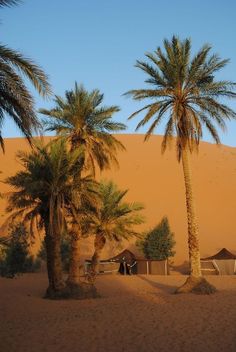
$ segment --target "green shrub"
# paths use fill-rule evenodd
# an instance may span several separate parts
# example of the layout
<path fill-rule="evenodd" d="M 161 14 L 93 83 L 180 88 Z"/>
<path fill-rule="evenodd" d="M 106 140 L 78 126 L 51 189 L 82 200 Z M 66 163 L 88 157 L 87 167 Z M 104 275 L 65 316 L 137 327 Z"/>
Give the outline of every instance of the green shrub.
<path fill-rule="evenodd" d="M 1 258 L 0 263 L 0 275 L 3 276 L 12 278 L 18 274 L 28 272 L 34 272 L 39 269 L 39 265 L 30 254 L 29 252 L 28 237 L 28 233 L 25 228 L 23 224 L 17 224 L 10 227 L 9 235 L 11 239 L 9 243 L 2 251 L 4 252 Z"/>
<path fill-rule="evenodd" d="M 164 217 L 158 225 L 151 230 L 144 234 L 144 239 L 137 241 L 137 246 L 141 249 L 144 254 L 146 259 L 163 260 L 174 256 L 175 252 L 173 248 L 175 244 L 174 235 L 170 230 L 169 223 L 167 217 Z"/>

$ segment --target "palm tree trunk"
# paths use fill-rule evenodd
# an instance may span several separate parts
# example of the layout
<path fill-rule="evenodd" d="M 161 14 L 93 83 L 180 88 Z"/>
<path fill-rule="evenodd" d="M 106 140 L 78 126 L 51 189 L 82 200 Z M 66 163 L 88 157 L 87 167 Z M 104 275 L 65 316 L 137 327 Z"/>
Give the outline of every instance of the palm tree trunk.
<path fill-rule="evenodd" d="M 46 297 L 51 298 L 59 298 L 65 286 L 63 278 L 61 258 L 61 238 L 60 234 L 50 234 L 49 227 L 49 221 L 47 216 L 44 217 L 45 233 L 45 241 L 47 257 L 47 268 L 49 284 L 48 288 L 46 292 Z"/>
<path fill-rule="evenodd" d="M 70 260 L 69 273 L 67 281 L 68 297 L 71 298 L 78 299 L 93 298 L 100 297 L 93 283 L 80 282 L 79 259 L 80 261 L 80 248 L 81 228 L 77 223 L 72 226 L 71 237 L 71 255 Z"/>
<path fill-rule="evenodd" d="M 192 184 L 192 179 L 191 170 L 189 165 L 188 154 L 188 150 L 185 148 L 182 152 L 182 162 L 184 177 L 185 186 L 186 202 L 187 211 L 188 231 L 188 243 L 189 251 L 190 271 L 190 275 L 197 278 L 201 277 L 200 254 L 199 246 L 198 231 L 197 217 L 196 216 L 194 200 Z"/>
<path fill-rule="evenodd" d="M 72 224 L 71 239 L 71 248 L 70 259 L 69 272 L 67 282 L 68 285 L 76 285 L 79 283 L 80 273 L 79 269 L 80 255 L 80 243 L 81 233 L 80 228 L 79 226 L 74 224 L 73 226 Z"/>
<path fill-rule="evenodd" d="M 191 170 L 189 165 L 188 154 L 189 152 L 187 148 L 182 150 L 182 162 L 184 177 L 185 186 L 186 202 L 187 213 L 188 227 L 188 243 L 189 251 L 190 271 L 190 275 L 184 284 L 184 285 L 177 289 L 175 293 L 184 293 L 193 292 L 201 294 L 210 294 L 216 291 L 215 287 L 208 283 L 206 279 L 202 277 L 201 273 L 200 256 L 197 219 L 195 210 L 193 193 L 192 184 L 192 179 Z"/>
<path fill-rule="evenodd" d="M 94 242 L 94 246 L 95 250 L 93 255 L 92 258 L 91 267 L 93 272 L 97 274 L 99 273 L 99 265 L 100 261 L 101 253 L 104 247 L 106 242 L 106 238 L 102 235 L 100 234 L 96 234 Z"/>

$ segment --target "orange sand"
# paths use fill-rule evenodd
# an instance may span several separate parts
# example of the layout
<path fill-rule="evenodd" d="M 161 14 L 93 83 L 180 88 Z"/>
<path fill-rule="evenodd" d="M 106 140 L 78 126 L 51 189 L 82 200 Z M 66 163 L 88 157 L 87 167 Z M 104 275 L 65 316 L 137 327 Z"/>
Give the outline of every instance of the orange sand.
<path fill-rule="evenodd" d="M 120 169 L 102 173 L 101 178 L 112 179 L 123 189 L 129 189 L 127 200 L 143 202 L 146 208 L 144 212 L 146 219 L 146 224 L 142 225 L 142 230 L 148 229 L 158 223 L 164 215 L 168 216 L 171 228 L 175 234 L 176 244 L 176 254 L 173 262 L 179 267 L 188 260 L 187 237 L 187 228 L 184 187 L 182 169 L 181 165 L 177 163 L 174 147 L 171 151 L 167 151 L 164 156 L 160 153 L 161 136 L 152 136 L 148 142 L 143 143 L 143 135 L 117 135 L 126 147 L 127 151 L 119 154 Z M 193 180 L 196 199 L 196 208 L 199 221 L 199 231 L 201 256 L 205 257 L 213 254 L 224 247 L 236 253 L 236 221 L 235 217 L 236 205 L 236 148 L 223 146 L 219 147 L 208 143 L 201 143 L 199 154 L 192 157 Z M 13 174 L 19 169 L 20 165 L 16 163 L 15 154 L 16 150 L 29 148 L 26 142 L 21 138 L 5 140 L 6 148 L 6 155 L 0 154 L 0 161 L 1 179 Z M 81 253 L 83 258 L 91 256 L 93 251 L 92 239 L 83 242 Z M 118 252 L 122 249 L 107 245 L 103 255 L 104 258 Z M 0 199 L 0 213 L 2 217 L 0 223 L 4 220 L 5 201 Z M 132 251 L 134 247 L 132 242 L 124 243 L 123 247 L 129 247 Z M 8 189 L 5 185 L 0 184 L 0 192 Z"/>
<path fill-rule="evenodd" d="M 236 277 L 213 276 L 208 280 L 220 290 L 213 296 L 183 295 L 176 295 L 170 294 L 185 281 L 185 276 L 143 276 L 123 277 L 116 275 L 102 276 L 98 278 L 96 285 L 102 297 L 95 300 L 73 301 L 48 301 L 41 298 L 47 285 L 47 277 L 42 274 L 28 274 L 18 279 L 6 279 L 0 278 L 0 351 L 7 352 L 134 352 L 158 351 L 163 352 L 236 352 Z"/>

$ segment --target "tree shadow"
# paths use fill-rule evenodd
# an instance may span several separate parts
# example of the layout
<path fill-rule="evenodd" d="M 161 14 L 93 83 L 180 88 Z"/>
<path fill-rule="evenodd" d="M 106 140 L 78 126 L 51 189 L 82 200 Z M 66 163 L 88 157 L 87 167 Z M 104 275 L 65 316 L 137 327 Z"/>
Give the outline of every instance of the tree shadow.
<path fill-rule="evenodd" d="M 171 268 L 173 270 L 180 273 L 180 274 L 185 275 L 189 275 L 190 271 L 189 261 L 188 263 L 188 261 L 184 261 L 182 264 L 178 265 L 172 265 Z"/>
<path fill-rule="evenodd" d="M 152 281 L 149 277 L 138 275 L 137 276 L 137 277 L 146 282 L 151 286 L 155 288 L 155 289 L 159 289 L 164 292 L 166 293 L 170 293 L 171 294 L 175 293 L 175 292 L 178 287 L 178 286 L 169 285 L 158 282 Z M 169 275 L 168 277 L 170 277 Z"/>

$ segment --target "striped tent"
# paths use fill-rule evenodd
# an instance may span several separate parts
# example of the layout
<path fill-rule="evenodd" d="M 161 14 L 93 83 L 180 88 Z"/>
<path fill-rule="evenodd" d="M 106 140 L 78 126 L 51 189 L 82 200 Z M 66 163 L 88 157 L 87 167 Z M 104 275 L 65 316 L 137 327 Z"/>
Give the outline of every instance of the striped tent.
<path fill-rule="evenodd" d="M 219 251 L 219 252 L 212 256 L 204 258 L 201 258 L 201 266 L 202 274 L 205 275 L 232 275 L 236 274 L 236 255 L 232 253 L 228 250 L 224 248 Z"/>

